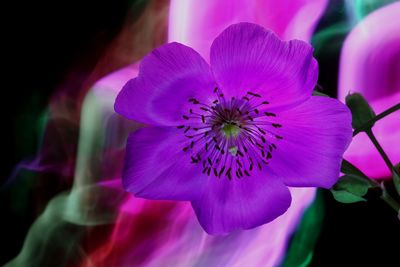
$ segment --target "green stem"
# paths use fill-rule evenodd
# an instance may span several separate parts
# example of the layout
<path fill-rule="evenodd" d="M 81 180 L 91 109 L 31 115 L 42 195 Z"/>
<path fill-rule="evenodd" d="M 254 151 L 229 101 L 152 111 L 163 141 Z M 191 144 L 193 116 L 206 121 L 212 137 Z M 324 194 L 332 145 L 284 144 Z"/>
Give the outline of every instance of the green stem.
<path fill-rule="evenodd" d="M 380 198 L 383 200 L 398 213 L 400 212 L 400 204 L 389 195 L 385 195 L 384 197 L 383 194 Z"/>
<path fill-rule="evenodd" d="M 381 187 L 383 191 L 382 190 L 382 195 L 379 197 L 383 200 L 390 206 L 398 213 L 400 212 L 400 205 L 395 199 L 390 196 L 385 187 L 383 183 L 382 183 Z"/>
<path fill-rule="evenodd" d="M 353 137 L 357 135 L 359 133 L 363 131 L 367 131 L 371 129 L 369 128 L 377 121 L 396 111 L 400 109 L 400 103 L 395 105 L 381 113 L 377 115 L 373 118 L 364 123 L 364 124 L 353 132 Z"/>
<path fill-rule="evenodd" d="M 380 154 L 384 160 L 390 171 L 395 171 L 394 167 L 389 158 L 381 146 L 373 133 L 371 129 L 365 131 L 368 136 Z M 390 206 L 399 214 L 400 210 L 400 204 L 393 198 L 390 195 L 387 191 L 383 182 L 381 184 L 382 191 L 382 195 L 379 197 L 383 200 Z"/>
<path fill-rule="evenodd" d="M 371 129 L 367 130 L 366 129 L 366 133 L 378 151 L 384 160 L 390 171 L 391 173 L 394 169 L 393 165 L 385 152 L 374 135 Z"/>

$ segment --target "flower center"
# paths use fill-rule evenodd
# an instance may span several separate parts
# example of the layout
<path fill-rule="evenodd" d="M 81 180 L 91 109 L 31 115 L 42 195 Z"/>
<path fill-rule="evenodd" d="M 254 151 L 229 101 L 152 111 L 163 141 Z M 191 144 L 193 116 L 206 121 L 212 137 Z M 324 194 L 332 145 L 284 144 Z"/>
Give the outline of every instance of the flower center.
<path fill-rule="evenodd" d="M 240 128 L 237 124 L 236 122 L 231 122 L 229 121 L 223 124 L 222 125 L 222 131 L 225 137 L 227 138 L 236 137 L 238 136 L 240 132 Z"/>
<path fill-rule="evenodd" d="M 190 107 L 187 113 L 181 117 L 189 122 L 176 128 L 182 129 L 185 136 L 188 140 L 187 146 L 183 147 L 183 151 L 188 154 L 188 158 L 192 164 L 201 164 L 203 169 L 203 173 L 209 176 L 213 175 L 219 178 L 224 176 L 231 180 L 234 176 L 240 179 L 245 176 L 251 176 L 251 172 L 255 170 L 261 171 L 269 162 L 272 158 L 272 153 L 278 146 L 274 143 L 284 138 L 276 133 L 283 126 L 276 121 L 276 114 L 265 110 L 270 102 L 263 100 L 262 96 L 255 93 L 249 92 L 241 98 L 236 98 L 226 99 L 219 89 L 215 88 L 216 99 L 210 103 L 203 103 L 194 98 L 189 99 Z"/>

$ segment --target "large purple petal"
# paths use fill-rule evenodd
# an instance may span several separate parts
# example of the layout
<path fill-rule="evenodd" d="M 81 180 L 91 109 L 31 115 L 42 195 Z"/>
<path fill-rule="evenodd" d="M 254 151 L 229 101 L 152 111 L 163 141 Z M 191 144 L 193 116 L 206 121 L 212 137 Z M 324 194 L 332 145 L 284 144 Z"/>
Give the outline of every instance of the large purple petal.
<path fill-rule="evenodd" d="M 318 68 L 317 63 L 312 54 L 313 49 L 310 45 L 302 41 L 296 40 L 285 42 L 281 41 L 275 34 L 255 24 L 247 23 L 239 23 L 229 27 L 218 36 L 212 44 L 210 60 L 212 69 L 217 82 L 225 94 L 236 97 L 242 97 L 244 92 L 250 91 L 260 94 L 271 103 L 271 107 L 278 106 L 284 106 L 304 101 L 311 96 L 311 93 L 316 83 L 318 75 Z"/>
<path fill-rule="evenodd" d="M 209 179 L 208 185 L 201 198 L 192 201 L 192 205 L 196 213 L 198 219 L 203 228 L 210 234 L 225 234 L 236 230 L 249 229 L 256 227 L 271 221 L 284 213 L 290 205 L 291 201 L 290 193 L 287 187 L 278 179 L 272 176 L 268 176 L 259 173 L 259 175 L 254 175 L 240 179 L 235 179 L 229 180 L 226 178 L 219 179 L 214 177 Z"/>
<path fill-rule="evenodd" d="M 140 129 L 130 135 L 127 143 L 126 152 L 125 167 L 123 173 L 123 184 L 126 190 L 138 197 L 153 199 L 178 200 L 191 200 L 197 197 L 206 183 L 206 177 L 202 176 L 200 165 L 190 163 L 190 156 L 181 149 L 185 146 L 186 139 L 182 134 L 182 132 L 172 127 L 150 127 Z"/>
<path fill-rule="evenodd" d="M 207 102 L 207 96 L 212 94 L 215 84 L 208 65 L 197 52 L 188 47 L 178 43 L 169 43 L 155 50 L 143 59 L 141 63 L 138 77 L 128 82 L 119 94 L 115 103 L 115 111 L 129 119 L 148 124 L 157 125 L 177 125 L 182 119 L 183 112 L 187 112 L 190 98 L 197 98 L 203 101 Z"/>
<path fill-rule="evenodd" d="M 348 108 L 343 104 L 337 100 L 326 97 L 321 97 L 313 96 L 308 100 L 292 109 L 277 114 L 276 121 L 282 124 L 282 128 L 276 129 L 275 133 L 280 135 L 284 138 L 276 143 L 277 149 L 273 151 L 268 170 L 272 173 L 282 178 L 286 185 L 304 187 L 308 186 L 329 188 L 338 180 L 342 157 L 352 138 L 351 118 L 351 114 Z"/>

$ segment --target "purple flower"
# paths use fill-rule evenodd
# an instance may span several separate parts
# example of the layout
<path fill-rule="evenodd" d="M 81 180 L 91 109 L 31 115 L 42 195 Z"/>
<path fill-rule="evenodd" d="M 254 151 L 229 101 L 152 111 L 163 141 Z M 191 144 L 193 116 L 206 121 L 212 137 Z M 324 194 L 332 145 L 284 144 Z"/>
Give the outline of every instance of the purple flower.
<path fill-rule="evenodd" d="M 123 173 L 123 184 L 126 190 L 141 198 L 190 201 L 203 228 L 210 234 L 222 234 L 241 229 L 249 229 L 271 221 L 285 212 L 290 205 L 291 196 L 287 186 L 301 187 L 314 186 L 329 188 L 337 181 L 342 156 L 351 139 L 351 115 L 346 106 L 336 100 L 325 97 L 311 96 L 318 74 L 317 62 L 312 55 L 312 47 L 303 41 L 295 40 L 283 42 L 273 33 L 257 25 L 249 23 L 239 23 L 229 27 L 216 38 L 211 46 L 210 65 L 193 49 L 178 43 L 167 44 L 155 50 L 141 61 L 139 76 L 126 84 L 116 99 L 115 110 L 127 118 L 141 122 L 151 126 L 138 130 L 130 135 L 127 143 L 125 167 Z"/>

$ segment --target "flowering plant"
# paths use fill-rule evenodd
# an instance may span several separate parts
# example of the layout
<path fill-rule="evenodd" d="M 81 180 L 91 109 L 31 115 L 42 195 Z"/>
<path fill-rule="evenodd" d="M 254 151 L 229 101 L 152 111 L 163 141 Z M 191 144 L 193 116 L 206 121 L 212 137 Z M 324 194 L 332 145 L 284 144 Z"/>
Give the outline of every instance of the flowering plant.
<path fill-rule="evenodd" d="M 253 228 L 273 220 L 285 212 L 292 202 L 288 187 L 315 187 L 330 188 L 338 181 L 343 154 L 352 139 L 352 116 L 349 109 L 337 100 L 319 95 L 312 95 L 318 76 L 318 65 L 312 54 L 312 47 L 303 41 L 295 40 L 283 42 L 272 32 L 252 23 L 240 23 L 228 27 L 214 41 L 210 50 L 210 65 L 193 49 L 178 43 L 170 43 L 160 47 L 142 60 L 138 76 L 127 83 L 117 97 L 114 110 L 125 117 L 148 125 L 131 134 L 127 143 L 125 167 L 123 173 L 123 186 L 139 198 L 190 201 L 201 225 L 209 234 L 225 234 L 236 230 Z"/>

